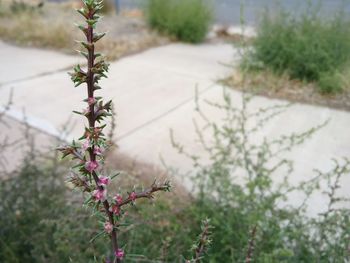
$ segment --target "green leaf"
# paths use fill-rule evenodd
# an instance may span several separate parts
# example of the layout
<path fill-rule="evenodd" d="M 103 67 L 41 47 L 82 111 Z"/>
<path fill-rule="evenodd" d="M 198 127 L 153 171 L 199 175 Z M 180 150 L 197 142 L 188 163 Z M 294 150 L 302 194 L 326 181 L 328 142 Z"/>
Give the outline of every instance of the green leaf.
<path fill-rule="evenodd" d="M 75 24 L 77 28 L 78 28 L 83 32 L 85 36 L 87 36 L 88 30 L 88 28 L 83 25 L 79 24 Z"/>
<path fill-rule="evenodd" d="M 93 38 L 93 42 L 97 42 L 98 41 L 107 34 L 106 33 L 106 32 L 102 33 L 94 33 Z"/>
<path fill-rule="evenodd" d="M 86 21 L 89 26 L 95 27 L 95 25 L 98 21 L 98 19 L 87 19 Z"/>
<path fill-rule="evenodd" d="M 88 10 L 87 10 L 84 8 L 79 8 L 81 9 L 77 9 L 75 10 L 85 18 L 87 19 L 88 17 Z"/>
<path fill-rule="evenodd" d="M 106 233 L 103 231 L 101 232 L 96 235 L 89 241 L 91 243 L 95 241 L 93 240 L 95 240 L 102 235 Z"/>
<path fill-rule="evenodd" d="M 75 113 L 79 115 L 85 115 L 81 112 L 80 112 L 73 110 L 73 113 Z"/>

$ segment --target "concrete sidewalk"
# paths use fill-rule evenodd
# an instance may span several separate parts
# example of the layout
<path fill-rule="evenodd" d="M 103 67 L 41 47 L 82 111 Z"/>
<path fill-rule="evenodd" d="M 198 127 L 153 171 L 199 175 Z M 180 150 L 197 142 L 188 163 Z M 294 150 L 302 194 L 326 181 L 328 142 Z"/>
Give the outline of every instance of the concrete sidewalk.
<path fill-rule="evenodd" d="M 210 88 L 219 76 L 223 77 L 231 70 L 219 63 L 230 63 L 235 52 L 230 45 L 222 45 L 214 46 L 210 45 L 194 46 L 179 44 L 175 44 L 147 51 L 140 54 L 125 58 L 111 64 L 108 79 L 101 81 L 103 88 L 100 94 L 106 98 L 111 99 L 115 102 L 118 113 L 118 134 L 120 138 L 124 138 L 132 132 L 165 115 L 185 103 L 193 99 L 196 85 L 202 91 Z M 4 103 L 12 89 L 14 94 L 14 107 L 10 113 L 14 118 L 20 118 L 24 108 L 29 121 L 35 126 L 53 133 L 70 118 L 80 124 L 71 132 L 74 137 L 80 135 L 82 125 L 81 118 L 72 114 L 72 110 L 79 110 L 87 106 L 82 101 L 86 95 L 86 89 L 82 86 L 74 89 L 66 70 L 44 75 L 40 74 L 25 81 L 21 75 L 20 80 L 7 85 L 3 85 L 0 90 L 1 102 Z M 11 61 L 11 55 L 8 55 L 6 60 Z M 55 60 L 54 56 L 49 60 Z M 18 60 L 15 60 L 14 68 Z"/>
<path fill-rule="evenodd" d="M 0 65 L 0 86 L 6 84 L 14 83 L 21 80 L 26 80 L 37 77 L 68 69 L 69 68 L 83 59 L 76 56 L 72 56 L 66 55 L 52 51 L 32 48 L 22 48 L 10 45 L 0 41 L 0 57 L 2 58 L 2 62 Z"/>
<path fill-rule="evenodd" d="M 161 165 L 160 154 L 169 166 L 173 166 L 183 171 L 191 170 L 191 162 L 176 154 L 170 143 L 169 128 L 173 129 L 177 140 L 186 146 L 189 151 L 196 152 L 202 151 L 197 140 L 192 118 L 196 118 L 194 100 L 196 85 L 201 95 L 201 100 L 208 99 L 222 102 L 222 88 L 216 84 L 216 80 L 228 74 L 231 70 L 223 65 L 237 60 L 238 55 L 231 45 L 212 45 L 206 44 L 194 46 L 182 44 L 172 44 L 167 46 L 152 49 L 120 60 L 111 64 L 109 78 L 101 82 L 103 90 L 99 93 L 107 99 L 112 98 L 116 105 L 117 115 L 117 142 L 121 151 L 142 161 Z M 60 55 L 52 52 L 33 50 L 23 50 L 2 44 L 1 54 L 9 67 L 1 68 L 1 83 L 5 83 L 0 88 L 0 104 L 4 104 L 12 88 L 14 92 L 14 106 L 8 115 L 20 120 L 24 108 L 30 125 L 52 134 L 70 118 L 76 125 L 72 130 L 71 136 L 76 138 L 81 135 L 83 124 L 82 119 L 70 113 L 74 109 L 79 110 L 85 106 L 83 101 L 86 92 L 84 87 L 74 88 L 64 68 L 79 58 Z M 296 104 L 281 115 L 260 134 L 261 138 L 266 137 L 273 138 L 281 134 L 304 131 L 331 118 L 330 123 L 304 144 L 288 155 L 297 164 L 290 181 L 295 182 L 313 177 L 313 169 L 329 170 L 332 166 L 331 158 L 350 157 L 350 113 L 336 110 L 308 105 Z M 273 105 L 282 101 L 256 97 L 252 103 L 252 108 L 256 108 Z M 212 118 L 219 121 L 223 116 L 206 106 L 204 110 Z M 230 91 L 233 101 L 239 105 L 241 93 L 234 91 Z M 350 196 L 346 188 L 350 182 L 350 178 L 346 178 L 342 194 Z M 322 208 L 322 202 L 315 200 L 313 206 L 316 212 Z M 15 76 L 7 69 L 19 67 L 21 68 Z M 21 64 L 24 55 L 26 63 Z M 40 65 L 35 62 L 40 58 Z"/>

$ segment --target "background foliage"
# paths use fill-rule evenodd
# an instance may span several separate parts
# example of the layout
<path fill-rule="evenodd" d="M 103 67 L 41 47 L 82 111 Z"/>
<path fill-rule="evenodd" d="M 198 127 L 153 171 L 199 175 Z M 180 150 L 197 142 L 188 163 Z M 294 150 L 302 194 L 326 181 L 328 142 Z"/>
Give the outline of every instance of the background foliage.
<path fill-rule="evenodd" d="M 0 194 L 2 201 L 0 207 L 0 261 L 12 263 L 19 262 L 93 262 L 94 255 L 103 254 L 108 248 L 105 244 L 96 242 L 92 247 L 89 241 L 95 234 L 92 229 L 99 229 L 92 218 L 90 221 L 90 216 L 87 210 L 81 208 L 81 203 L 73 196 L 68 196 L 68 192 L 63 180 L 62 173 L 68 170 L 61 170 L 54 166 L 31 160 L 26 160 L 18 173 L 10 179 L 0 182 Z M 77 221 L 77 212 L 80 213 Z"/>
<path fill-rule="evenodd" d="M 256 38 L 252 40 L 253 47 L 253 51 L 249 53 L 244 61 L 250 68 L 261 69 L 268 68 L 279 74 L 287 72 L 291 78 L 317 82 L 320 91 L 324 93 L 332 93 L 341 91 L 346 84 L 343 73 L 349 65 L 350 53 L 350 23 L 349 18 L 346 13 L 340 11 L 329 18 L 325 18 L 320 12 L 318 7 L 310 2 L 309 7 L 299 15 L 295 15 L 286 11 L 282 7 L 275 13 L 265 12 L 261 20 L 257 29 L 258 33 Z"/>
<path fill-rule="evenodd" d="M 173 36 L 182 41 L 196 43 L 201 42 L 207 35 L 213 15 L 212 9 L 206 0 L 170 0 L 166 1 L 160 0 L 149 0 L 146 9 L 148 22 L 151 27 L 159 31 Z"/>

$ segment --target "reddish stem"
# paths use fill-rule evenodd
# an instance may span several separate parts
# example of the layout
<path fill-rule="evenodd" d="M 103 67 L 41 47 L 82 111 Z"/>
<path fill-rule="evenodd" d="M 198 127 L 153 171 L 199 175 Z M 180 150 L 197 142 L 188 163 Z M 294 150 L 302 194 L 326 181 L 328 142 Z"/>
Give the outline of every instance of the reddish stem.
<path fill-rule="evenodd" d="M 252 230 L 250 235 L 250 239 L 248 244 L 247 255 L 246 253 L 246 258 L 245 262 L 247 263 L 251 263 L 253 258 L 254 249 L 255 243 L 256 234 L 257 230 L 257 226 L 255 225 Z"/>
<path fill-rule="evenodd" d="M 94 66 L 95 55 L 94 52 L 93 34 L 93 30 L 92 26 L 88 25 L 87 36 L 87 40 L 89 45 L 88 54 L 87 86 L 88 98 L 93 99 L 94 97 L 94 74 L 92 70 Z M 113 226 L 113 230 L 110 235 L 112 243 L 113 255 L 117 252 L 119 248 L 118 244 L 117 235 L 117 231 L 115 228 L 115 224 L 113 214 L 109 209 L 111 207 L 107 199 L 103 203 L 104 209 L 109 221 Z M 89 128 L 93 130 L 95 128 L 94 103 L 89 106 L 90 112 L 88 116 Z M 89 151 L 89 156 L 91 161 L 96 161 L 96 155 L 94 152 L 94 146 L 93 144 Z M 99 179 L 97 174 L 93 171 L 92 175 L 95 182 L 96 186 L 99 190 L 103 190 L 103 187 L 98 185 L 98 181 Z M 113 262 L 120 263 L 121 259 L 115 256 L 115 258 Z M 93 15 L 90 11 L 89 15 L 89 19 L 92 19 Z"/>

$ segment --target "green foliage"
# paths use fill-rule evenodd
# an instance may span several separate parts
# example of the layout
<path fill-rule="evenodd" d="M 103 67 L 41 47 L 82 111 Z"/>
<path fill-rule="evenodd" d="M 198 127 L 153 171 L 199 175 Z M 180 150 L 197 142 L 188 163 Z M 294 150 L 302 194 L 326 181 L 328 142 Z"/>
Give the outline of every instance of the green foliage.
<path fill-rule="evenodd" d="M 250 61 L 253 68 L 260 64 L 259 68 L 267 67 L 275 72 L 279 74 L 286 72 L 293 78 L 308 81 L 318 82 L 321 92 L 339 92 L 342 86 L 337 75 L 344 70 L 350 58 L 350 22 L 346 14 L 340 12 L 331 19 L 326 19 L 319 13 L 319 9 L 311 4 L 300 16 L 293 15 L 281 9 L 273 16 L 266 11 L 258 27 L 258 34 L 256 38 L 253 42 L 253 51 L 248 54 L 249 59 L 245 59 L 245 62 Z"/>
<path fill-rule="evenodd" d="M 1 199 L 0 210 L 0 262 L 14 263 L 27 262 L 55 262 L 59 263 L 76 262 L 94 262 L 94 254 L 104 255 L 108 250 L 108 246 L 98 239 L 92 246 L 89 241 L 96 233 L 93 229 L 99 228 L 90 217 L 89 213 L 80 207 L 80 203 L 74 204 L 74 196 L 67 196 L 67 190 L 60 173 L 52 166 L 44 168 L 42 163 L 35 165 L 33 161 L 24 164 L 18 174 L 13 174 L 13 178 L 0 182 L 0 195 Z"/>
<path fill-rule="evenodd" d="M 204 128 L 197 126 L 199 138 L 210 158 L 202 162 L 201 157 L 187 152 L 186 148 L 174 141 L 175 146 L 194 161 L 193 177 L 194 196 L 186 198 L 175 195 L 157 198 L 157 206 L 142 205 L 150 200 L 138 200 L 123 223 L 127 231 L 119 231 L 119 236 L 127 248 L 126 262 L 183 262 L 193 256 L 191 249 L 196 236 L 202 232 L 201 225 L 203 218 L 210 218 L 212 244 L 201 262 L 245 262 L 249 244 L 253 244 L 252 262 L 264 263 L 297 262 L 345 262 L 350 259 L 347 250 L 350 244 L 350 210 L 343 209 L 337 204 L 349 201 L 339 197 L 336 192 L 341 185 L 341 178 L 350 173 L 350 160 L 334 162 L 334 168 L 326 172 L 317 172 L 313 178 L 308 181 L 292 185 L 288 182 L 293 166 L 292 162 L 284 157 L 283 153 L 301 144 L 323 126 L 321 125 L 299 134 L 295 133 L 277 138 L 267 138 L 257 141 L 257 133 L 278 114 L 286 109 L 286 105 L 281 105 L 257 110 L 250 108 L 251 97 L 244 97 L 240 108 L 225 92 L 222 104 L 208 102 L 211 106 L 226 113 L 227 119 L 220 124 L 207 118 L 199 105 L 197 109 L 205 122 Z M 66 171 L 60 168 L 31 160 L 23 165 L 21 170 L 10 179 L 0 182 L 0 262 L 94 262 L 94 255 L 107 255 L 110 245 L 102 238 L 97 238 L 91 245 L 89 241 L 98 234 L 98 225 L 86 210 L 80 208 L 80 197 L 68 193 L 66 186 L 61 177 Z M 321 188 L 328 200 L 327 209 L 317 217 L 309 218 L 306 213 L 308 198 Z M 303 202 L 297 206 L 289 206 L 292 192 L 303 198 Z M 215 139 L 210 142 L 205 141 L 203 135 L 208 132 Z M 251 234 L 256 227 L 256 235 Z"/>
<path fill-rule="evenodd" d="M 318 83 L 319 88 L 322 93 L 328 94 L 340 92 L 343 90 L 344 82 L 343 84 L 343 79 L 344 77 L 339 73 L 330 73 L 324 72 L 326 73 L 321 73 L 320 76 Z"/>
<path fill-rule="evenodd" d="M 104 238 L 98 237 L 102 223 L 96 223 L 96 218 L 92 217 L 88 209 L 81 208 L 80 195 L 72 195 L 66 185 L 61 176 L 67 172 L 62 166 L 56 167 L 57 163 L 48 165 L 32 160 L 30 165 L 27 161 L 17 174 L 13 174 L 13 178 L 0 182 L 0 197 L 2 201 L 0 205 L 0 262 L 13 263 L 27 262 L 32 263 L 46 262 L 65 263 L 70 262 L 87 263 L 95 262 L 95 255 L 100 255 L 99 259 L 103 259 L 109 253 L 110 245 Z M 172 203 L 182 201 L 175 198 L 171 201 L 166 198 L 160 198 L 156 206 L 149 206 L 149 200 L 139 200 L 125 220 L 125 225 L 133 231 L 120 231 L 120 238 L 124 240 L 127 245 L 128 252 L 126 262 L 141 262 L 147 258 L 151 261 L 160 258 L 172 263 L 172 257 L 177 258 L 189 249 L 200 231 L 199 227 L 192 237 L 187 237 L 188 246 L 184 246 L 181 241 L 181 236 L 175 235 L 175 239 L 178 243 L 178 247 L 171 248 L 171 253 L 166 252 L 172 242 L 172 237 L 181 227 L 181 219 L 174 216 L 166 216 L 174 207 Z M 142 205 L 145 201 L 148 205 Z M 189 258 L 191 253 L 186 254 Z"/>
<path fill-rule="evenodd" d="M 117 11 L 116 10 L 114 3 L 114 0 L 104 0 L 103 6 L 101 10 L 101 13 L 105 14 L 109 14 Z"/>
<path fill-rule="evenodd" d="M 17 14 L 23 12 L 32 12 L 38 10 L 44 5 L 44 3 L 43 1 L 39 3 L 36 5 L 34 5 L 30 3 L 26 3 L 25 1 L 21 0 L 13 0 L 10 5 L 10 9 L 13 14 Z"/>
<path fill-rule="evenodd" d="M 167 34 L 174 36 L 180 40 L 187 42 L 196 43 L 201 42 L 206 37 L 213 16 L 212 9 L 205 0 L 169 0 L 165 1 L 161 0 L 149 0 L 147 6 L 147 17 L 149 25 L 153 28 Z"/>

